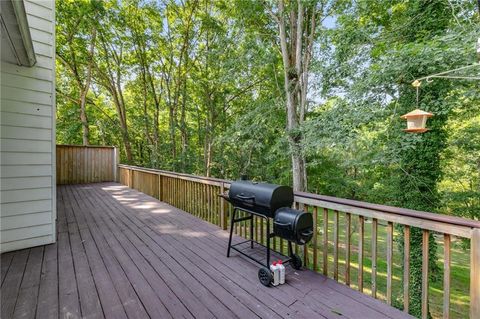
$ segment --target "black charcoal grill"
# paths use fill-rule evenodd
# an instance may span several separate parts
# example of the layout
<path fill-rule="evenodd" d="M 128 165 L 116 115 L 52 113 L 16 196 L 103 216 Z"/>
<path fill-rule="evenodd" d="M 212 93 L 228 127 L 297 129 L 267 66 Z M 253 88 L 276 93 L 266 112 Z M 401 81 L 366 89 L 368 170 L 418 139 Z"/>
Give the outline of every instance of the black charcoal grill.
<path fill-rule="evenodd" d="M 241 209 L 253 210 L 258 214 L 273 218 L 276 210 L 282 207 L 291 207 L 294 200 L 293 189 L 287 186 L 282 186 L 271 184 L 254 182 L 245 180 L 242 180 L 232 183 L 228 194 L 229 200 L 233 205 Z"/>
<path fill-rule="evenodd" d="M 271 251 L 270 246 L 270 239 L 276 236 L 288 240 L 288 257 L 281 253 L 275 252 L 282 257 L 283 264 L 290 263 L 294 269 L 300 269 L 302 265 L 302 261 L 299 256 L 293 253 L 292 242 L 302 246 L 311 240 L 313 233 L 313 219 L 311 214 L 291 208 L 294 201 L 294 195 L 291 187 L 272 184 L 254 182 L 245 180 L 240 180 L 231 183 L 228 195 L 222 194 L 220 195 L 234 205 L 234 209 L 231 218 L 229 243 L 226 257 L 230 257 L 230 251 L 233 249 L 263 266 L 258 273 L 259 279 L 263 285 L 269 286 L 272 279 L 272 275 L 269 268 Z M 232 240 L 234 223 L 250 220 L 250 231 L 251 239 L 232 245 Z M 265 245 L 253 240 L 253 216 L 258 216 L 266 220 L 267 235 Z M 246 243 L 250 243 L 250 248 L 254 249 L 254 245 L 263 246 L 266 250 L 266 263 L 262 260 L 257 259 L 251 254 L 240 247 Z M 243 211 L 249 214 L 249 216 L 237 218 L 238 211 Z M 274 231 L 271 233 L 270 222 L 272 218 L 274 222 Z"/>

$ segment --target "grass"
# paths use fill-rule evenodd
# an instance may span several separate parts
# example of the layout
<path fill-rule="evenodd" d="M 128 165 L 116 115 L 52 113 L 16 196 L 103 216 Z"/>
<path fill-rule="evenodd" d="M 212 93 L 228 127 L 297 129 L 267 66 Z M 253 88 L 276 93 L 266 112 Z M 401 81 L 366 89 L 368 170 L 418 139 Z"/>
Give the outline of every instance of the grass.
<path fill-rule="evenodd" d="M 451 271 L 450 318 L 455 319 L 469 318 L 469 251 L 462 248 L 460 239 L 452 239 L 451 248 Z M 387 239 L 386 224 L 379 221 L 378 225 L 377 240 L 377 298 L 386 302 L 387 268 L 386 258 L 387 252 L 386 237 Z M 392 284 L 392 293 L 393 305 L 401 308 L 403 304 L 402 266 L 403 262 L 396 239 L 399 233 L 394 229 Z M 372 268 L 371 251 L 371 230 L 371 220 L 365 220 L 363 287 L 364 285 L 364 294 L 371 295 L 371 272 Z M 429 305 L 432 318 L 443 318 L 443 274 L 440 274 L 438 282 L 430 282 L 429 295 Z M 350 285 L 353 289 L 358 289 L 358 218 L 352 214 L 351 258 Z M 345 256 L 346 252 L 345 241 L 345 214 L 340 213 L 339 224 L 338 281 L 345 284 Z M 317 268 L 320 273 L 323 268 L 323 214 L 319 211 L 318 217 L 317 242 Z M 330 278 L 334 278 L 333 241 L 334 213 L 329 211 L 329 223 L 328 274 Z M 443 235 L 439 234 L 434 236 L 438 244 L 438 260 L 439 266 L 443 271 Z M 313 241 L 309 245 L 308 268 L 313 269 Z M 239 233 L 248 237 L 248 229 L 245 225 Z M 280 240 L 276 238 L 276 248 L 280 248 Z M 286 253 L 286 246 L 284 242 L 284 253 Z M 303 248 L 297 250 L 303 253 Z"/>

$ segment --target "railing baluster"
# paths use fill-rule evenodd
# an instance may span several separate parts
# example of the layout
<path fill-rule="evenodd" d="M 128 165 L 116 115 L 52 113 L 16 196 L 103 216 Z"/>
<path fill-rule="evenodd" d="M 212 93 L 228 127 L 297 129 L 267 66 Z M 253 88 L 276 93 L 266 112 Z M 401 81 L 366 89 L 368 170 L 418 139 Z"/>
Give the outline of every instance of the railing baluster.
<path fill-rule="evenodd" d="M 216 207 L 215 203 L 216 203 L 214 195 L 214 187 L 212 184 L 210 187 L 210 194 L 209 194 L 211 205 L 211 222 L 212 224 L 216 224 Z"/>
<path fill-rule="evenodd" d="M 470 246 L 470 256 L 471 254 L 470 263 L 470 318 L 480 318 L 480 228 L 472 230 Z"/>
<path fill-rule="evenodd" d="M 211 185 L 209 185 L 207 184 L 207 221 L 211 223 L 212 221 L 213 210 L 212 207 L 212 202 L 211 193 L 212 193 L 211 189 Z"/>
<path fill-rule="evenodd" d="M 217 214 L 216 215 L 217 221 L 217 225 L 223 229 L 223 220 L 221 214 L 222 216 L 222 208 L 221 208 L 223 204 L 222 200 L 218 195 L 220 191 L 220 187 L 216 186 L 215 189 L 214 197 L 216 202 L 216 210 Z"/>
<path fill-rule="evenodd" d="M 313 217 L 314 231 L 312 241 L 313 241 L 312 246 L 313 244 L 313 270 L 316 271 L 318 270 L 318 264 L 317 266 L 318 260 L 318 245 L 317 241 L 318 223 L 318 207 L 314 205 L 313 212 Z"/>
<path fill-rule="evenodd" d="M 334 257 L 334 280 L 338 281 L 338 252 L 339 248 L 338 244 L 339 234 L 339 212 L 335 210 L 334 213 L 334 235 L 333 233 L 334 241 L 333 253 Z"/>
<path fill-rule="evenodd" d="M 264 219 L 262 218 L 260 218 L 260 232 L 261 244 L 265 244 L 264 229 Z"/>
<path fill-rule="evenodd" d="M 350 286 L 350 274 L 351 264 L 350 257 L 351 251 L 350 253 L 351 239 L 351 215 L 350 213 L 346 213 L 345 218 L 346 216 L 346 226 L 345 230 L 346 232 L 345 237 L 346 241 L 345 244 L 346 253 L 345 258 L 345 283 L 346 285 Z"/>
<path fill-rule="evenodd" d="M 257 216 L 253 216 L 253 221 L 254 225 L 253 223 L 254 237 L 254 241 L 258 241 L 258 235 L 257 222 L 258 224 Z"/>
<path fill-rule="evenodd" d="M 172 179 L 172 198 L 173 206 L 178 207 L 178 179 Z"/>
<path fill-rule="evenodd" d="M 222 227 L 221 218 L 221 200 L 218 196 L 220 189 L 220 187 L 216 186 L 214 188 L 214 192 L 213 197 L 216 204 L 215 203 L 215 207 L 216 215 L 215 213 L 216 219 L 216 225 L 220 227 Z"/>
<path fill-rule="evenodd" d="M 358 251 L 358 288 L 360 292 L 363 292 L 363 270 L 364 248 L 364 217 L 360 215 L 359 216 L 359 230 Z"/>
<path fill-rule="evenodd" d="M 205 201 L 204 190 L 205 186 L 204 184 L 200 184 L 199 186 L 199 190 L 200 202 L 199 201 L 200 207 L 200 218 L 204 220 L 205 218 Z"/>
<path fill-rule="evenodd" d="M 184 180 L 180 180 L 181 188 L 181 209 L 185 211 L 187 211 L 187 204 L 186 206 L 187 200 L 186 196 L 187 191 L 186 187 L 187 183 L 188 182 Z"/>
<path fill-rule="evenodd" d="M 183 197 L 184 202 L 183 205 L 185 209 L 184 210 L 188 212 L 190 211 L 189 208 L 189 181 L 185 180 L 183 182 L 183 188 L 184 192 Z"/>
<path fill-rule="evenodd" d="M 295 243 L 293 243 L 294 251 L 297 256 L 299 256 L 299 245 L 298 245 Z M 298 210 L 299 208 L 300 210 L 300 206 L 298 202 L 294 202 L 294 208 Z"/>
<path fill-rule="evenodd" d="M 372 252 L 372 259 L 371 264 L 372 262 L 371 285 L 372 297 L 377 298 L 377 286 L 376 282 L 377 272 L 377 239 L 378 221 L 375 217 L 372 220 L 371 248 Z"/>
<path fill-rule="evenodd" d="M 168 178 L 168 203 L 171 205 L 173 205 L 173 180 L 170 178 Z"/>
<path fill-rule="evenodd" d="M 162 201 L 164 200 L 164 192 L 163 181 L 163 177 L 160 173 L 158 176 L 159 184 L 159 193 L 158 191 L 159 200 Z"/>
<path fill-rule="evenodd" d="M 203 190 L 203 185 L 202 183 L 198 183 L 197 188 L 197 195 L 198 199 L 197 204 L 197 217 L 201 219 L 203 219 L 203 194 L 202 196 Z"/>
<path fill-rule="evenodd" d="M 405 225 L 404 228 L 404 254 L 403 277 L 403 283 L 404 291 L 403 289 L 404 301 L 404 311 L 408 313 L 409 311 L 409 291 L 410 269 L 410 226 Z"/>
<path fill-rule="evenodd" d="M 188 184 L 188 206 L 190 214 L 192 214 L 193 216 L 194 204 L 193 189 L 194 183 L 195 182 L 191 181 Z"/>
<path fill-rule="evenodd" d="M 196 183 L 192 181 L 190 184 L 190 193 L 191 191 L 190 198 L 191 202 L 190 204 L 190 208 L 192 212 L 192 213 L 190 214 L 195 215 L 195 203 L 196 205 L 195 196 L 195 185 Z"/>
<path fill-rule="evenodd" d="M 328 277 L 328 209 L 324 208 L 323 213 L 323 274 Z"/>
<path fill-rule="evenodd" d="M 428 290 L 429 284 L 428 279 L 429 257 L 429 230 L 423 230 L 422 251 L 422 290 L 421 305 L 422 319 L 428 319 Z"/>
<path fill-rule="evenodd" d="M 197 183 L 196 192 L 197 202 L 196 200 L 197 212 L 196 216 L 200 218 L 202 218 L 202 214 L 203 208 L 202 210 L 203 205 L 202 198 L 202 189 L 203 185 L 201 183 Z"/>
<path fill-rule="evenodd" d="M 162 181 L 163 185 L 162 190 L 162 199 L 164 202 L 168 203 L 168 177 L 162 176 Z"/>
<path fill-rule="evenodd" d="M 210 191 L 211 209 L 212 210 L 211 214 L 212 218 L 211 223 L 213 224 L 217 224 L 217 220 L 216 215 L 217 215 L 216 204 L 215 191 L 215 187 L 212 185 L 211 184 Z"/>
<path fill-rule="evenodd" d="M 173 179 L 172 181 L 172 185 L 173 187 L 172 191 L 173 199 L 172 197 L 173 206 L 178 207 L 178 179 Z"/>
<path fill-rule="evenodd" d="M 179 179 L 180 189 L 181 193 L 180 195 L 180 199 L 181 203 L 180 204 L 180 208 L 183 210 L 185 210 L 186 206 L 185 205 L 186 200 L 185 199 L 186 191 L 185 186 L 186 184 L 184 180 Z"/>
<path fill-rule="evenodd" d="M 238 223 L 235 223 L 234 226 L 234 231 L 237 236 L 239 233 L 239 227 Z M 234 217 L 239 218 L 240 216 L 238 215 L 240 215 L 238 211 L 237 211 L 235 215 L 237 215 Z M 232 213 L 234 209 L 232 207 Z"/>
<path fill-rule="evenodd" d="M 309 259 L 308 256 L 309 252 L 308 251 L 308 243 L 304 245 L 303 250 L 304 250 L 303 255 L 304 253 L 303 259 L 303 263 L 306 268 L 308 268 Z M 305 204 L 303 210 L 303 211 L 308 213 L 308 205 Z"/>
<path fill-rule="evenodd" d="M 199 200 L 200 202 L 198 191 L 199 187 L 199 183 L 198 182 L 194 182 L 193 187 L 194 208 L 194 214 L 197 218 L 199 215 Z"/>
<path fill-rule="evenodd" d="M 183 184 L 181 179 L 177 179 L 177 193 L 178 207 L 183 210 Z"/>
<path fill-rule="evenodd" d="M 168 188 L 168 177 L 164 176 L 163 178 L 162 176 L 162 181 L 164 185 L 163 186 L 163 192 L 162 197 L 163 195 L 163 201 L 166 203 L 168 203 L 168 197 L 169 193 Z"/>
<path fill-rule="evenodd" d="M 226 200 L 222 198 L 220 198 L 220 219 L 221 227 L 223 230 L 227 230 L 227 223 L 228 219 L 227 212 L 227 206 Z M 224 194 L 225 192 L 225 187 L 223 181 L 221 184 L 220 190 L 220 194 Z"/>
<path fill-rule="evenodd" d="M 391 305 L 392 303 L 392 282 L 393 260 L 393 224 L 392 222 L 388 222 L 387 227 L 387 257 L 386 255 L 387 261 L 387 304 Z"/>
<path fill-rule="evenodd" d="M 448 319 L 450 310 L 450 269 L 451 259 L 450 250 L 451 238 L 449 234 L 444 234 L 444 271 L 443 294 L 444 292 L 443 301 L 443 318 Z"/>
<path fill-rule="evenodd" d="M 190 188 L 191 192 L 190 198 L 192 203 L 191 204 L 191 214 L 195 216 L 196 214 L 196 209 L 197 203 L 196 194 L 195 189 L 196 191 L 196 183 L 192 181 Z"/>
<path fill-rule="evenodd" d="M 208 206 L 208 185 L 204 184 L 203 185 L 203 199 L 204 197 L 203 204 L 204 202 L 203 211 L 204 209 L 203 215 L 203 219 L 207 221 L 208 221 L 208 215 L 209 211 Z"/>
<path fill-rule="evenodd" d="M 178 193 L 179 204 L 179 208 L 183 210 L 184 210 L 184 194 L 185 192 L 184 188 L 184 184 L 183 180 L 179 179 L 177 179 L 178 181 L 179 195 Z"/>
<path fill-rule="evenodd" d="M 203 188 L 202 192 L 203 196 L 203 219 L 207 221 L 208 221 L 208 185 L 204 184 L 203 183 Z"/>
<path fill-rule="evenodd" d="M 241 228 L 241 237 L 247 238 L 246 233 L 246 222 L 245 220 L 240 222 Z M 242 217 L 246 217 L 246 213 L 242 211 Z"/>

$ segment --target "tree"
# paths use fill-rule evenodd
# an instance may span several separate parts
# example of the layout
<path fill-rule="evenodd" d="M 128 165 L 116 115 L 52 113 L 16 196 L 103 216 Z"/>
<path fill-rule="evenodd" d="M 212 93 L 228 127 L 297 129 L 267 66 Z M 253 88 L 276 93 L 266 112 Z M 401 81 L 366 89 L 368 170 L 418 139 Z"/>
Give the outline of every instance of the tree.
<path fill-rule="evenodd" d="M 133 162 L 133 156 L 127 121 L 127 109 L 122 85 L 123 81 L 122 77 L 126 74 L 125 51 L 124 43 L 125 31 L 123 16 L 119 7 L 113 6 L 101 19 L 100 23 L 101 27 L 97 30 L 100 42 L 94 65 L 96 73 L 96 82 L 104 88 L 108 92 L 117 111 L 117 115 L 127 160 L 129 162 Z"/>
<path fill-rule="evenodd" d="M 317 1 L 306 2 L 302 0 L 288 2 L 286 7 L 284 0 L 280 0 L 277 7 L 271 10 L 271 15 L 278 26 L 279 34 L 279 40 L 283 64 L 284 76 L 284 86 L 287 114 L 287 125 L 286 129 L 290 147 L 292 167 L 293 189 L 299 191 L 305 191 L 307 187 L 307 178 L 305 157 L 302 147 L 302 136 L 300 128 L 305 119 L 307 103 L 307 98 L 309 67 L 312 56 L 313 45 L 317 32 L 317 21 L 320 17 L 320 12 Z"/>
<path fill-rule="evenodd" d="M 330 40 L 334 47 L 329 56 L 331 60 L 325 59 L 328 65 L 320 67 L 327 92 L 342 92 L 352 107 L 351 114 L 357 117 L 361 126 L 366 127 L 365 115 L 374 112 L 378 115 L 376 128 L 385 130 L 375 133 L 381 136 L 375 140 L 382 144 L 377 162 L 384 165 L 386 173 L 379 181 L 388 192 L 380 202 L 419 210 L 438 212 L 441 208 L 441 199 L 438 186 L 442 178 L 441 156 L 446 146 L 448 135 L 446 128 L 450 114 L 459 105 L 446 98 L 456 90 L 452 82 L 443 80 L 426 83 L 421 87 L 419 108 L 433 112 L 435 116 L 429 123 L 431 131 L 422 135 L 410 135 L 403 132 L 404 123 L 398 117 L 415 108 L 415 91 L 410 84 L 414 79 L 429 74 L 472 63 L 474 52 L 465 47 L 465 39 L 470 39 L 472 45 L 477 29 L 471 21 L 474 14 L 472 3 L 467 6 L 455 5 L 447 1 L 427 1 L 408 4 L 401 1 L 393 2 L 365 1 L 340 7 L 337 13 L 338 28 L 330 32 Z M 422 230 L 414 228 L 411 232 L 410 313 L 416 316 L 421 316 L 421 258 Z M 433 279 L 438 275 L 439 269 L 436 261 L 436 242 L 430 233 L 430 273 Z M 399 235 L 398 242 L 403 245 L 403 236 Z M 363 135 L 354 132 L 356 140 Z M 357 129 L 354 124 L 350 129 Z"/>
<path fill-rule="evenodd" d="M 97 1 L 74 3 L 66 1 L 59 4 L 60 8 L 57 19 L 63 27 L 58 30 L 57 35 L 57 43 L 56 54 L 59 60 L 65 67 L 69 71 L 71 76 L 76 84 L 76 96 L 72 99 L 79 105 L 79 117 L 82 128 L 82 139 L 83 145 L 88 145 L 90 133 L 86 107 L 87 103 L 87 98 L 91 85 L 96 42 L 96 33 L 97 27 L 96 18 L 102 10 L 101 4 Z M 65 93 L 71 98 L 71 93 Z"/>

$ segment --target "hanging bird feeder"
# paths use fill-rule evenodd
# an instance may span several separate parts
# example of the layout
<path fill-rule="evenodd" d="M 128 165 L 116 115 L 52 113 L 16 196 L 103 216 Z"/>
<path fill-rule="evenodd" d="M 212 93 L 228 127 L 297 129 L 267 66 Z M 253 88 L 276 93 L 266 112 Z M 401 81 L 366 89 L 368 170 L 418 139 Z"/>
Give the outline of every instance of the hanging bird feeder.
<path fill-rule="evenodd" d="M 403 131 L 414 133 L 423 133 L 427 131 L 426 124 L 428 118 L 433 116 L 433 114 L 422 110 L 418 109 L 419 99 L 419 88 L 422 82 L 415 80 L 412 84 L 416 89 L 416 103 L 417 109 L 410 112 L 401 116 L 401 118 L 407 120 L 407 128 Z"/>
<path fill-rule="evenodd" d="M 462 71 L 480 67 L 480 39 L 478 37 L 476 49 L 478 62 L 473 64 L 438 73 L 419 78 L 412 82 L 412 86 L 416 88 L 416 109 L 400 117 L 407 120 L 407 128 L 403 131 L 417 133 L 423 133 L 427 131 L 426 124 L 428 118 L 433 116 L 434 114 L 418 109 L 419 101 L 419 89 L 422 82 L 424 80 L 428 83 L 438 78 L 443 79 L 476 80 L 480 80 L 480 76 L 478 76 L 478 71 L 473 75 L 466 74 Z"/>
<path fill-rule="evenodd" d="M 426 128 L 426 123 L 428 118 L 433 116 L 433 114 L 419 109 L 415 109 L 415 110 L 401 116 L 402 119 L 406 119 L 407 121 L 407 128 L 403 130 L 406 132 L 417 133 L 423 133 L 429 130 L 430 129 Z"/>

